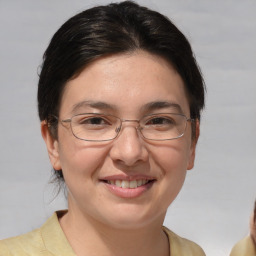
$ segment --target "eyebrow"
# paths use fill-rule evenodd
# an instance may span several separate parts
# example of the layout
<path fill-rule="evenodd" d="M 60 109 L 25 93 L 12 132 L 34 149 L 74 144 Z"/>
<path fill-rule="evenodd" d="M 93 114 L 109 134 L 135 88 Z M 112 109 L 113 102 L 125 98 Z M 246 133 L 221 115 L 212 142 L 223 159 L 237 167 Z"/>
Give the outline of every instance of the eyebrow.
<path fill-rule="evenodd" d="M 82 101 L 74 105 L 73 104 L 72 111 L 70 112 L 74 113 L 79 109 L 85 107 L 95 108 L 101 110 L 112 110 L 116 109 L 116 106 L 114 105 L 103 102 L 97 101 L 90 101 L 84 100 L 86 101 Z"/>
<path fill-rule="evenodd" d="M 179 104 L 167 101 L 156 101 L 148 103 L 142 107 L 143 111 L 148 112 L 156 110 L 158 110 L 166 108 L 171 108 L 175 109 L 179 113 L 183 114 L 183 112 L 181 106 Z"/>
<path fill-rule="evenodd" d="M 99 101 L 91 101 L 85 100 L 73 105 L 71 113 L 74 113 L 80 109 L 80 108 L 87 107 L 93 108 L 101 110 L 108 110 L 113 111 L 117 109 L 117 106 L 115 105 Z M 141 110 L 144 112 L 149 112 L 166 108 L 170 108 L 175 109 L 179 113 L 183 114 L 183 112 L 181 107 L 179 104 L 167 101 L 152 101 L 154 102 L 150 102 L 141 107 Z"/>

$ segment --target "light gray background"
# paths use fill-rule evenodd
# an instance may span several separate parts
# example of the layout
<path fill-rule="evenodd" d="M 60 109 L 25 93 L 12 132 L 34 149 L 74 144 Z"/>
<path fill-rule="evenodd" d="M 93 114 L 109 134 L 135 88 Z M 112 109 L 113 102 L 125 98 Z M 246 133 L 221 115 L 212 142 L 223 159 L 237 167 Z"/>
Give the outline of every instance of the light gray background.
<path fill-rule="evenodd" d="M 215 1 L 195 0 L 186 1 L 178 0 L 153 0 L 151 1 L 137 1 L 169 16 L 187 36 L 192 45 L 203 72 L 208 89 L 207 98 L 207 106 L 202 118 L 201 135 L 197 152 L 197 160 L 194 170 L 189 171 L 185 185 L 177 199 L 169 209 L 165 224 L 179 234 L 198 242 L 204 249 L 208 256 L 223 256 L 228 254 L 233 244 L 248 233 L 248 221 L 256 194 L 256 33 L 256 0 L 219 0 Z M 51 169 L 45 147 L 40 133 L 36 107 L 37 75 L 37 68 L 40 64 L 42 55 L 53 34 L 65 20 L 80 11 L 99 3 L 107 3 L 108 1 L 79 0 L 75 1 L 65 0 L 40 1 L 32 0 L 0 0 L 0 155 L 0 239 L 26 232 L 41 225 L 54 210 L 65 208 L 65 201 L 61 195 L 52 202 L 54 186 L 48 185 Z"/>

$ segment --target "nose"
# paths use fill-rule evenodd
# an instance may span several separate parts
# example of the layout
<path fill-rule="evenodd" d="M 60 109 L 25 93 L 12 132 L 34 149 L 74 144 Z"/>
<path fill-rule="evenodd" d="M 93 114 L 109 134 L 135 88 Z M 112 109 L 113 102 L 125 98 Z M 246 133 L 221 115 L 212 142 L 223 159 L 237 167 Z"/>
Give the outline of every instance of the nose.
<path fill-rule="evenodd" d="M 148 151 L 146 147 L 145 148 L 145 143 L 141 136 L 140 137 L 139 131 L 138 124 L 134 125 L 136 124 L 126 123 L 128 124 L 123 124 L 123 125 L 120 132 L 118 136 L 113 142 L 113 144 L 110 150 L 110 156 L 114 162 L 117 162 L 122 164 L 126 166 L 133 166 L 139 163 L 140 162 L 146 162 L 148 158 Z"/>

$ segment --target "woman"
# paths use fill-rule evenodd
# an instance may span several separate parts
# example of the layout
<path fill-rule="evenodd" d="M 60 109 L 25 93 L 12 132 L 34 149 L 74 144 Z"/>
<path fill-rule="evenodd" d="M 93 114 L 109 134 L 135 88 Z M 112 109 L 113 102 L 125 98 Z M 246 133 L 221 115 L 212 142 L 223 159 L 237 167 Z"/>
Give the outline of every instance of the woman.
<path fill-rule="evenodd" d="M 168 206 L 173 202 L 182 187 L 187 170 L 193 169 L 196 145 L 199 135 L 200 113 L 204 106 L 204 83 L 189 43 L 182 33 L 165 17 L 160 14 L 128 1 L 117 4 L 111 4 L 90 9 L 71 18 L 56 32 L 45 53 L 38 88 L 38 106 L 41 123 L 41 131 L 47 147 L 50 160 L 57 178 L 66 184 L 68 195 L 68 210 L 56 212 L 41 228 L 21 236 L 0 241 L 0 255 L 148 255 L 176 256 L 189 255 L 201 256 L 205 255 L 202 249 L 194 243 L 179 236 L 162 226 Z"/>

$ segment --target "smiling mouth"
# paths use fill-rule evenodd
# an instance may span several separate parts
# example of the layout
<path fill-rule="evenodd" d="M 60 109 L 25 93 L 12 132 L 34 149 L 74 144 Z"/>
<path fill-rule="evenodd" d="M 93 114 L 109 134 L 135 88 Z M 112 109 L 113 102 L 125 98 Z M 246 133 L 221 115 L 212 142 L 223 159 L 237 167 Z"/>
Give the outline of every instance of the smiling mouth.
<path fill-rule="evenodd" d="M 130 189 L 135 189 L 135 188 L 143 186 L 150 183 L 154 182 L 156 180 L 151 180 L 142 179 L 138 180 L 129 180 L 131 181 L 125 180 L 103 180 L 105 183 L 116 186 L 116 187 Z"/>

